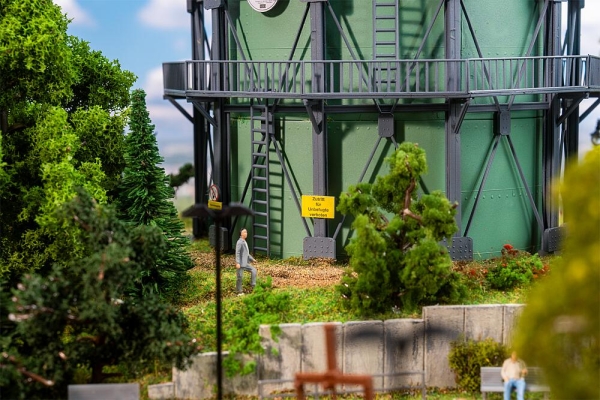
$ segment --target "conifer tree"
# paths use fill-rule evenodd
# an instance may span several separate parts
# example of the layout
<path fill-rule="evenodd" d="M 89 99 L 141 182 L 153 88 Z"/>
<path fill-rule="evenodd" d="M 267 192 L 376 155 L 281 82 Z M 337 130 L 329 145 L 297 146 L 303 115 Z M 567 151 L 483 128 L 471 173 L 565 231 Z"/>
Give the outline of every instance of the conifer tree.
<path fill-rule="evenodd" d="M 197 351 L 195 342 L 185 331 L 187 324 L 185 317 L 173 307 L 163 302 L 158 294 L 151 293 L 139 298 L 130 294 L 144 267 L 166 251 L 166 242 L 160 228 L 142 225 L 134 228 L 119 220 L 113 207 L 98 205 L 84 190 L 79 190 L 76 198 L 59 208 L 55 215 L 83 246 L 81 254 L 75 255 L 66 263 L 56 263 L 46 276 L 38 274 L 26 275 L 13 291 L 11 300 L 2 292 L 1 318 L 3 351 L 0 355 L 0 381 L 3 398 L 66 398 L 66 386 L 74 381 L 76 372 L 82 375 L 77 379 L 99 384 L 114 375 L 117 364 L 132 377 L 144 371 L 147 365 L 156 362 L 185 367 L 189 357 Z M 6 324 L 12 324 L 14 329 L 3 330 Z"/>
<path fill-rule="evenodd" d="M 338 289 L 349 302 L 350 306 L 364 313 L 383 311 L 395 307 L 411 309 L 423 303 L 457 300 L 465 293 L 457 275 L 451 269 L 452 264 L 447 249 L 438 243 L 444 238 L 450 238 L 457 228 L 454 220 L 455 208 L 442 193 L 438 191 L 418 197 L 417 192 L 419 176 L 427 172 L 425 152 L 415 144 L 403 142 L 392 156 L 386 159 L 390 166 L 390 173 L 385 176 L 379 176 L 374 184 L 364 183 L 349 187 L 348 192 L 341 194 L 338 209 L 342 214 L 351 214 L 355 216 L 353 226 L 355 233 L 346 249 L 350 257 L 350 267 L 343 277 Z"/>
<path fill-rule="evenodd" d="M 177 211 L 171 200 L 174 196 L 174 190 L 169 183 L 170 179 L 160 164 L 164 161 L 160 155 L 154 131 L 146 106 L 144 91 L 139 89 L 132 92 L 132 101 L 129 125 L 130 131 L 126 138 L 126 166 L 124 171 L 118 201 L 121 218 L 135 225 L 156 226 L 161 229 L 167 241 L 168 248 L 163 257 L 157 260 L 156 264 L 146 269 L 142 280 L 142 292 L 159 292 L 171 298 L 177 297 L 179 289 L 187 277 L 186 271 L 194 266 L 186 248 L 190 241 L 183 235 L 184 224 L 178 217 Z"/>

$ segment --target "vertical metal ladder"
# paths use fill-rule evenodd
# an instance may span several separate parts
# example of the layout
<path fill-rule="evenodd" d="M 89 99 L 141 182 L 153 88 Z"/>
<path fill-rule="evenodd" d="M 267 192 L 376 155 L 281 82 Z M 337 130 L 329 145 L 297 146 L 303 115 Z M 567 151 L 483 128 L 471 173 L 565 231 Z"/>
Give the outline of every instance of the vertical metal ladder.
<path fill-rule="evenodd" d="M 380 61 L 393 61 L 398 59 L 398 43 L 399 37 L 398 14 L 398 0 L 372 0 L 373 8 L 372 13 L 373 19 L 372 23 L 373 29 L 373 59 Z M 387 65 L 383 63 L 383 68 L 375 74 L 376 84 L 381 92 L 396 90 L 397 73 L 397 69 L 395 65 Z M 380 104 L 384 101 L 379 100 Z"/>
<path fill-rule="evenodd" d="M 253 103 L 250 108 L 251 139 L 252 153 L 251 178 L 251 208 L 254 212 L 253 223 L 252 238 L 253 252 L 260 251 L 270 255 L 269 247 L 270 237 L 269 219 L 270 215 L 269 209 L 270 205 L 269 190 L 269 159 L 270 137 L 273 132 L 273 115 L 267 104 L 259 104 Z"/>

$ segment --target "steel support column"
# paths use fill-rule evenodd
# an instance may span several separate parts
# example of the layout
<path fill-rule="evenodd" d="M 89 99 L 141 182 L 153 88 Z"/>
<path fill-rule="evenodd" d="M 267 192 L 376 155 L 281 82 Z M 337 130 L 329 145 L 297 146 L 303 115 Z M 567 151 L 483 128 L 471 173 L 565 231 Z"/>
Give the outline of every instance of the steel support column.
<path fill-rule="evenodd" d="M 208 190 L 207 177 L 207 150 L 208 136 L 210 132 L 205 119 L 203 115 L 194 106 L 192 117 L 193 128 L 194 162 L 194 200 L 196 204 L 203 204 L 207 203 L 207 194 Z M 206 40 L 205 33 L 203 0 L 198 1 L 188 0 L 187 9 L 191 15 L 192 35 L 192 60 L 205 60 L 206 57 L 204 44 Z M 207 225 L 207 221 L 199 218 L 193 218 L 192 226 L 193 232 L 193 236 L 197 238 L 206 235 L 208 231 Z"/>
<path fill-rule="evenodd" d="M 551 186 L 555 178 L 560 175 L 562 158 L 560 146 L 561 126 L 557 122 L 560 115 L 560 99 L 558 95 L 546 94 L 549 107 L 544 113 L 544 120 L 542 149 L 543 197 L 544 201 L 542 207 L 543 219 L 546 229 L 542 237 L 542 251 L 549 252 L 557 250 L 557 241 L 551 239 L 556 234 L 559 223 L 559 212 L 558 205 L 551 193 Z M 555 1 L 551 5 L 546 18 L 546 36 L 544 52 L 544 56 L 555 56 L 561 54 L 561 2 Z M 561 63 L 557 61 L 549 64 L 547 83 L 550 86 L 560 85 L 562 77 L 561 72 Z"/>
<path fill-rule="evenodd" d="M 567 55 L 580 55 L 581 51 L 580 41 L 581 33 L 581 9 L 583 8 L 585 0 L 569 0 L 568 5 L 567 31 L 569 34 L 567 41 Z M 567 120 L 566 126 L 565 149 L 565 155 L 566 161 L 573 159 L 577 159 L 578 155 L 579 125 L 579 106 L 576 109 Z M 575 77 L 581 73 L 580 63 L 576 63 L 572 66 L 575 68 Z M 570 104 L 563 105 L 568 107 Z"/>
<path fill-rule="evenodd" d="M 305 103 L 312 125 L 313 175 L 313 195 L 328 195 L 327 175 L 328 171 L 327 142 L 327 125 L 323 99 Z M 306 237 L 303 244 L 303 252 L 304 258 L 319 257 L 330 257 L 335 258 L 335 240 L 328 238 L 327 219 L 313 218 L 314 224 L 313 237 Z M 325 2 L 309 0 L 311 36 L 310 35 L 311 60 L 316 61 L 325 60 Z M 313 91 L 320 93 L 325 92 L 325 69 L 323 64 L 313 63 L 312 79 Z"/>
<path fill-rule="evenodd" d="M 229 204 L 231 201 L 231 192 L 230 177 L 231 173 L 230 162 L 230 134 L 228 120 L 229 116 L 224 109 L 226 99 L 222 97 L 216 98 L 214 104 L 213 115 L 216 125 L 213 129 L 214 149 L 214 162 L 212 168 L 212 172 L 213 182 L 219 187 L 221 196 L 219 200 L 224 204 Z M 227 30 L 226 19 L 223 1 L 215 0 L 210 0 L 209 2 L 205 1 L 205 8 L 212 10 L 212 35 L 211 60 L 227 60 Z M 216 74 L 212 74 L 211 83 L 212 87 L 216 90 L 225 90 L 224 83 L 227 70 L 224 64 L 219 64 L 219 69 Z M 230 233 L 231 227 L 231 221 L 229 218 L 222 221 L 222 228 Z M 230 239 L 222 245 L 228 250 L 230 243 Z"/>
<path fill-rule="evenodd" d="M 446 195 L 449 200 L 457 205 L 455 218 L 458 229 L 448 247 L 453 259 L 472 259 L 472 241 L 468 238 L 462 238 L 461 187 L 461 152 L 460 125 L 464 116 L 460 102 L 452 100 L 448 102 L 449 108 L 446 113 L 445 126 L 446 172 Z M 461 0 L 445 0 L 445 59 L 461 59 Z M 446 74 L 447 86 L 447 91 L 458 91 L 461 85 L 460 78 L 462 76 L 457 63 L 448 63 Z M 469 106 L 465 103 L 464 107 Z"/>
<path fill-rule="evenodd" d="M 461 145 L 459 131 L 456 129 L 461 110 L 460 103 L 452 101 L 449 104 L 449 109 L 446 113 L 445 127 L 446 145 L 446 195 L 451 202 L 461 203 L 460 154 Z M 445 59 L 460 59 L 461 45 L 460 0 L 446 0 L 445 9 Z M 458 91 L 460 87 L 458 65 L 454 63 L 448 63 L 447 72 L 447 91 Z M 461 219 L 461 209 L 459 205 L 457 209 L 456 220 L 460 233 Z"/>

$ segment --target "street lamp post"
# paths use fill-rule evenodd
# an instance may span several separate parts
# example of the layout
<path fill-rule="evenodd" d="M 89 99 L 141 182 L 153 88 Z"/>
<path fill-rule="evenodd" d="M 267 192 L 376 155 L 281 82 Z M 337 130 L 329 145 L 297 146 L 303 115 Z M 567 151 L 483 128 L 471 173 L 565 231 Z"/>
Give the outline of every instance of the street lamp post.
<path fill-rule="evenodd" d="M 240 203 L 232 203 L 228 206 L 223 206 L 220 210 L 208 208 L 206 204 L 196 204 L 183 211 L 182 216 L 199 218 L 203 219 L 212 218 L 215 223 L 216 241 L 215 239 L 216 275 L 216 291 L 215 295 L 216 301 L 216 320 L 217 328 L 216 332 L 217 338 L 217 399 L 222 400 L 222 315 L 221 292 L 221 225 L 223 220 L 232 216 L 253 215 L 253 211 Z"/>

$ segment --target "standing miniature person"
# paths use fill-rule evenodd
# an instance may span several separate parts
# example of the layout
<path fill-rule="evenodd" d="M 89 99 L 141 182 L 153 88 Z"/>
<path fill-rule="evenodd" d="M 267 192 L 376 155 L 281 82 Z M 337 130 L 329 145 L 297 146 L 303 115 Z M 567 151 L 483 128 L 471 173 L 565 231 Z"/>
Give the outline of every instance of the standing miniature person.
<path fill-rule="evenodd" d="M 526 383 L 524 377 L 527 373 L 526 365 L 522 360 L 517 358 L 517 352 L 513 351 L 510 358 L 506 359 L 503 364 L 501 372 L 501 375 L 504 382 L 504 400 L 510 400 L 513 387 L 516 388 L 517 396 L 517 400 L 523 400 Z"/>
<path fill-rule="evenodd" d="M 251 285 L 253 290 L 256 284 L 256 279 L 257 271 L 255 267 L 250 264 L 250 261 L 257 262 L 250 254 L 246 239 L 247 235 L 247 231 L 244 227 L 240 232 L 240 237 L 236 244 L 236 267 L 237 271 L 236 280 L 236 291 L 239 296 L 243 295 L 242 287 L 243 275 L 244 270 L 251 272 Z"/>

